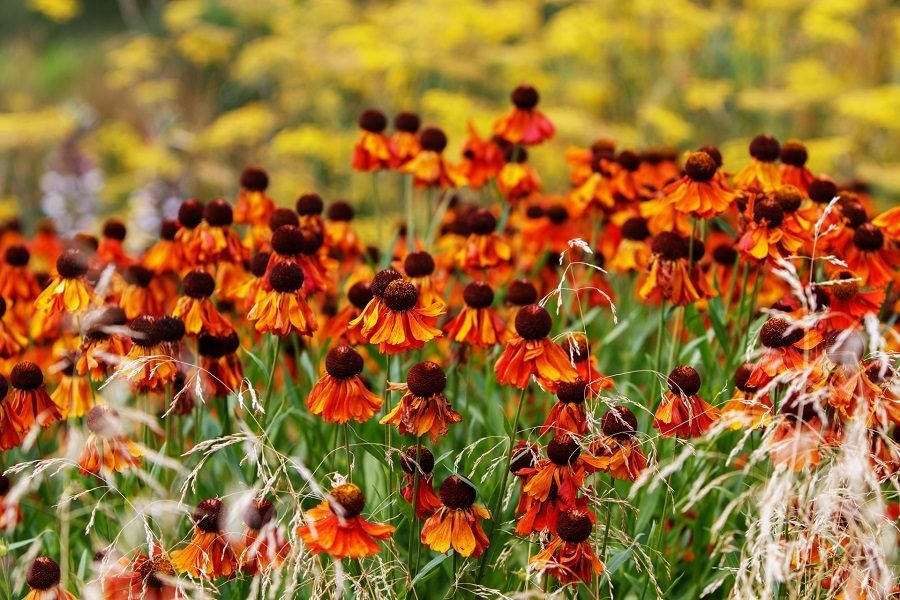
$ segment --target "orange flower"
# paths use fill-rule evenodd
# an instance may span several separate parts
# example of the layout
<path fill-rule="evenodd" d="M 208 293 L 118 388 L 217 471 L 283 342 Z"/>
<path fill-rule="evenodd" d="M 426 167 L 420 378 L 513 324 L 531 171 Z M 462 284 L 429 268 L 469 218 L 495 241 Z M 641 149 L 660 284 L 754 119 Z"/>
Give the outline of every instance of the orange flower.
<path fill-rule="evenodd" d="M 523 147 L 512 145 L 504 149 L 505 163 L 497 176 L 498 189 L 502 197 L 513 203 L 529 197 L 541 190 L 541 181 L 535 169 L 527 164 L 528 156 L 527 152 Z"/>
<path fill-rule="evenodd" d="M 473 484 L 463 477 L 452 475 L 443 482 L 439 489 L 439 496 L 443 505 L 425 521 L 421 533 L 421 542 L 433 550 L 443 553 L 449 552 L 451 545 L 455 552 L 464 557 L 479 557 L 488 546 L 489 542 L 480 524 L 480 520 L 490 518 L 490 512 L 483 507 L 474 504 L 478 493 Z"/>
<path fill-rule="evenodd" d="M 31 258 L 29 250 L 23 245 L 16 244 L 9 246 L 5 249 L 3 262 L 0 266 L 0 295 L 15 306 L 20 303 L 31 305 L 41 292 L 41 287 L 35 275 L 28 266 Z"/>
<path fill-rule="evenodd" d="M 129 328 L 133 331 L 131 339 L 132 345 L 126 357 L 127 364 L 121 368 L 130 380 L 133 388 L 144 391 L 158 391 L 164 389 L 165 385 L 174 381 L 177 374 L 177 366 L 172 357 L 166 355 L 162 347 L 162 330 L 159 320 L 146 315 L 141 315 L 133 320 Z"/>
<path fill-rule="evenodd" d="M 253 575 L 266 572 L 282 565 L 290 552 L 290 546 L 275 522 L 276 511 L 272 502 L 267 498 L 258 498 L 251 501 L 244 512 L 243 519 L 246 526 L 242 543 L 244 550 L 240 557 L 241 570 Z"/>
<path fill-rule="evenodd" d="M 365 339 L 358 330 L 349 328 L 350 322 L 357 318 L 373 298 L 370 282 L 358 281 L 351 286 L 347 293 L 348 302 L 333 316 L 327 321 L 320 333 L 321 338 L 325 340 L 340 340 L 350 345 L 366 344 Z"/>
<path fill-rule="evenodd" d="M 430 127 L 422 130 L 419 135 L 419 141 L 421 148 L 417 155 L 403 165 L 399 171 L 414 175 L 414 184 L 418 187 L 454 188 L 464 186 L 467 182 L 461 168 L 450 164 L 442 154 L 447 144 L 447 138 L 443 131 L 437 128 Z"/>
<path fill-rule="evenodd" d="M 568 333 L 560 344 L 575 369 L 579 378 L 584 381 L 593 394 L 597 394 L 606 389 L 610 389 L 613 385 L 612 380 L 597 370 L 595 357 L 591 356 L 589 344 L 585 335 L 581 333 Z M 557 387 L 555 383 L 543 387 L 546 391 L 555 392 Z"/>
<path fill-rule="evenodd" d="M 172 316 L 181 318 L 184 323 L 187 334 L 195 336 L 203 332 L 213 335 L 220 336 L 226 335 L 232 331 L 233 327 L 229 322 L 217 309 L 211 298 L 215 288 L 215 279 L 208 273 L 198 268 L 187 273 L 182 280 L 182 291 L 186 295 L 179 297 Z"/>
<path fill-rule="evenodd" d="M 35 425 L 46 428 L 63 418 L 62 410 L 51 399 L 44 387 L 44 377 L 41 368 L 33 362 L 25 361 L 16 364 L 10 373 L 9 383 L 14 390 L 5 400 L 5 413 L 0 419 L 3 426 L 3 445 L 8 446 L 7 440 L 12 442 L 17 436 L 18 440 L 11 447 L 19 444 Z"/>
<path fill-rule="evenodd" d="M 230 576 L 236 573 L 239 567 L 239 556 L 243 550 L 239 544 L 232 540 L 224 528 L 227 521 L 225 507 L 221 500 L 213 498 L 200 501 L 191 516 L 195 526 L 192 538 L 186 547 L 172 552 L 171 557 L 172 566 L 176 571 L 185 573 L 194 578 L 201 577 L 211 579 Z"/>
<path fill-rule="evenodd" d="M 389 383 L 389 391 L 402 391 L 404 394 L 397 406 L 381 419 L 380 424 L 394 425 L 401 434 L 411 434 L 419 438 L 427 433 L 433 442 L 446 435 L 450 424 L 460 423 L 462 419 L 461 415 L 453 410 L 444 392 L 448 380 L 441 366 L 429 361 L 414 364 L 409 370 L 406 384 Z"/>
<path fill-rule="evenodd" d="M 54 316 L 65 312 L 74 313 L 82 312 L 91 304 L 91 290 L 84 281 L 84 276 L 88 270 L 87 259 L 82 251 L 71 249 L 61 254 L 56 263 L 56 274 L 52 276 L 49 283 L 35 300 L 35 308 L 46 316 Z"/>
<path fill-rule="evenodd" d="M 7 316 L 7 304 L 5 299 L 0 295 L 0 359 L 8 359 L 17 355 L 29 346 L 29 340 L 19 331 L 18 326 L 12 320 L 12 315 Z"/>
<path fill-rule="evenodd" d="M 4 475 L 0 474 L 0 531 L 10 532 L 23 520 L 23 514 L 18 502 L 15 497 L 10 497 L 10 493 L 12 486 L 10 479 Z"/>
<path fill-rule="evenodd" d="M 736 430 L 746 426 L 753 429 L 768 425 L 772 421 L 773 406 L 768 391 L 760 391 L 758 387 L 749 384 L 749 380 L 754 368 L 751 363 L 744 363 L 739 366 L 734 375 L 735 391 L 733 397 L 722 407 L 722 417 L 733 421 L 731 428 Z"/>
<path fill-rule="evenodd" d="M 498 315 L 490 307 L 494 299 L 494 293 L 490 286 L 482 281 L 475 281 L 468 284 L 463 291 L 464 307 L 458 315 L 451 319 L 444 325 L 443 330 L 449 338 L 454 341 L 481 347 L 490 347 L 503 342 L 507 336 L 505 325 Z"/>
<path fill-rule="evenodd" d="M 297 533 L 313 554 L 325 553 L 337 559 L 348 558 L 361 558 L 377 554 L 380 549 L 376 540 L 387 540 L 395 530 L 394 526 L 372 523 L 360 516 L 365 504 L 365 497 L 360 488 L 350 483 L 344 483 L 332 489 L 327 499 L 305 514 L 307 524 L 297 527 Z"/>
<path fill-rule="evenodd" d="M 12 404 L 12 398 L 8 396 L 9 384 L 5 377 L 0 374 L 0 451 L 5 451 L 18 446 L 23 442 L 23 436 L 19 431 L 17 421 L 14 421 L 15 416 Z"/>
<path fill-rule="evenodd" d="M 234 211 L 234 222 L 245 224 L 263 225 L 267 222 L 275 206 L 274 201 L 265 194 L 269 184 L 269 178 L 267 173 L 264 169 L 250 166 L 244 169 L 240 178 L 240 187 Z"/>
<path fill-rule="evenodd" d="M 820 285 L 819 289 L 825 290 L 829 299 L 827 316 L 822 324 L 830 329 L 841 330 L 859 326 L 861 319 L 867 314 L 878 315 L 886 296 L 884 289 L 877 289 L 869 291 L 861 291 L 862 281 L 852 272 L 848 270 L 841 270 L 836 273 L 836 279 Z"/>
<path fill-rule="evenodd" d="M 541 306 L 535 304 L 524 307 L 517 313 L 515 320 L 516 334 L 511 337 L 494 366 L 498 383 L 525 389 L 533 375 L 541 386 L 574 381 L 578 375 L 565 353 L 560 347 L 547 338 L 552 328 L 552 319 L 547 311 Z"/>
<path fill-rule="evenodd" d="M 645 218 L 650 232 L 656 234 L 672 232 L 682 235 L 689 235 L 693 227 L 687 215 L 677 210 L 675 206 L 661 191 L 656 197 L 640 203 L 639 208 L 640 215 Z"/>
<path fill-rule="evenodd" d="M 872 224 L 879 229 L 889 238 L 893 240 L 900 240 L 900 206 L 890 209 L 873 219 Z"/>
<path fill-rule="evenodd" d="M 795 326 L 782 318 L 769 318 L 760 330 L 759 340 L 766 349 L 754 369 L 746 385 L 757 387 L 763 386 L 780 374 L 790 371 L 799 371 L 812 361 L 809 357 L 802 354 L 813 349 L 823 340 L 821 334 L 814 328 L 806 332 L 802 328 Z"/>
<path fill-rule="evenodd" d="M 601 422 L 601 430 L 602 436 L 593 442 L 590 447 L 591 454 L 597 458 L 600 471 L 609 472 L 613 478 L 630 481 L 634 481 L 647 466 L 647 460 L 636 437 L 637 427 L 636 417 L 630 409 L 624 406 L 613 406 L 604 415 Z"/>
<path fill-rule="evenodd" d="M 511 260 L 511 247 L 494 231 L 497 227 L 497 221 L 493 214 L 487 209 L 477 209 L 470 214 L 467 219 L 468 228 L 470 232 L 465 244 L 457 253 L 456 260 L 460 267 L 467 270 L 476 271 L 508 265 Z"/>
<path fill-rule="evenodd" d="M 584 402 L 591 393 L 590 389 L 583 379 L 578 378 L 574 381 L 569 383 L 560 383 L 556 388 L 557 401 L 551 409 L 545 421 L 540 430 L 540 434 L 543 435 L 552 430 L 554 434 L 567 432 L 578 435 L 583 435 L 587 429 L 587 425 Z"/>
<path fill-rule="evenodd" d="M 126 284 L 122 290 L 119 303 L 128 319 L 132 319 L 141 314 L 148 314 L 154 316 L 160 316 L 165 313 L 166 290 L 161 287 L 162 280 L 155 277 L 153 271 L 144 266 L 136 264 L 128 267 L 122 272 Z"/>
<path fill-rule="evenodd" d="M 100 405 L 92 408 L 87 414 L 85 423 L 90 432 L 79 460 L 79 473 L 84 475 L 91 474 L 99 474 L 101 470 L 121 473 L 132 468 L 139 467 L 141 463 L 140 457 L 143 453 L 134 442 L 122 433 L 118 418 L 118 413 L 113 409 L 105 405 Z"/>
<path fill-rule="evenodd" d="M 201 388 L 206 396 L 221 398 L 227 397 L 240 388 L 244 379 L 242 363 L 236 353 L 240 346 L 240 339 L 235 331 L 223 337 L 218 337 L 205 334 L 198 337 L 198 349 L 200 356 L 200 367 L 198 375 L 201 381 Z"/>
<path fill-rule="evenodd" d="M 197 227 L 195 232 L 196 240 L 194 264 L 222 266 L 222 263 L 239 264 L 247 258 L 248 250 L 241 242 L 239 235 L 231 227 L 234 221 L 233 209 L 224 199 L 215 199 L 204 206 L 203 220 Z"/>
<path fill-rule="evenodd" d="M 353 169 L 360 171 L 372 171 L 389 168 L 392 158 L 389 138 L 383 133 L 387 126 L 387 119 L 383 112 L 376 109 L 368 109 L 361 114 L 358 120 L 358 124 L 361 129 L 360 137 L 353 149 L 352 164 Z"/>
<path fill-rule="evenodd" d="M 685 175 L 680 179 L 666 186 L 662 191 L 668 201 L 680 212 L 686 214 L 692 214 L 702 219 L 709 219 L 727 210 L 735 198 L 735 194 L 716 174 L 719 166 L 714 158 L 705 152 L 690 153 L 685 164 Z"/>
<path fill-rule="evenodd" d="M 469 186 L 474 189 L 479 189 L 483 186 L 492 178 L 497 176 L 505 164 L 503 149 L 508 142 L 498 137 L 487 140 L 482 139 L 478 134 L 473 124 L 469 122 L 467 126 L 468 130 L 468 138 L 464 145 L 462 152 L 462 160 L 459 166 L 461 173 L 465 176 Z"/>
<path fill-rule="evenodd" d="M 290 262 L 283 262 L 275 265 L 269 272 L 267 278 L 271 290 L 262 292 L 246 317 L 255 323 L 255 330 L 264 333 L 270 332 L 281 337 L 294 333 L 303 336 L 311 336 L 317 329 L 315 316 L 300 292 L 304 279 L 303 273 L 300 267 Z"/>
<path fill-rule="evenodd" d="M 651 250 L 647 241 L 650 235 L 646 219 L 639 216 L 634 216 L 627 219 L 621 226 L 621 234 L 622 238 L 607 264 L 609 269 L 618 273 L 626 273 L 632 271 L 641 272 L 648 268 L 651 257 Z"/>
<path fill-rule="evenodd" d="M 587 510 L 573 509 L 560 514 L 557 524 L 558 538 L 550 543 L 539 553 L 529 560 L 529 566 L 540 571 L 546 571 L 565 584 L 582 582 L 590 583 L 593 575 L 598 575 L 603 572 L 604 566 L 591 547 L 589 540 L 593 527 L 592 516 Z"/>
<path fill-rule="evenodd" d="M 413 158 L 421 150 L 417 134 L 421 124 L 419 116 L 411 112 L 401 112 L 394 116 L 395 133 L 391 136 L 389 145 L 391 155 L 390 166 L 395 169 L 401 166 Z"/>
<path fill-rule="evenodd" d="M 779 159 L 781 146 L 774 136 L 761 134 L 755 137 L 751 142 L 749 148 L 751 159 L 747 166 L 745 167 L 733 177 L 733 183 L 735 187 L 745 190 L 759 190 L 763 192 L 772 192 L 782 183 L 781 175 L 775 162 Z"/>
<path fill-rule="evenodd" d="M 759 201 L 752 200 L 749 207 L 754 219 L 748 223 L 745 231 L 739 239 L 737 245 L 738 249 L 753 260 L 757 261 L 770 260 L 776 261 L 781 258 L 786 258 L 793 255 L 803 247 L 805 240 L 800 231 L 788 229 L 785 222 L 785 212 L 778 200 L 774 198 L 765 197 Z"/>
<path fill-rule="evenodd" d="M 570 206 L 575 217 L 580 217 L 593 207 L 610 210 L 616 206 L 612 191 L 610 172 L 607 171 L 609 163 L 600 158 L 593 166 L 594 170 L 582 183 L 570 191 L 567 198 Z"/>
<path fill-rule="evenodd" d="M 306 405 L 313 414 L 322 416 L 325 421 L 342 424 L 352 420 L 362 423 L 371 418 L 382 406 L 383 400 L 368 390 L 365 383 L 359 376 L 363 368 L 363 360 L 359 353 L 349 346 L 340 345 L 329 350 L 325 360 L 326 373 L 313 385 L 306 400 Z"/>
<path fill-rule="evenodd" d="M 571 505 L 584 484 L 587 473 L 598 470 L 601 464 L 595 457 L 583 452 L 577 439 L 567 432 L 555 436 L 547 445 L 547 458 L 538 460 L 533 467 L 520 470 L 517 475 L 528 479 L 523 488 L 523 492 L 544 503 L 554 491 L 565 502 Z"/>
<path fill-rule="evenodd" d="M 178 255 L 181 260 L 181 264 L 178 270 L 179 274 L 184 270 L 196 267 L 200 264 L 198 260 L 200 240 L 200 232 L 199 227 L 203 220 L 204 204 L 198 200 L 192 198 L 184 201 L 179 208 L 178 219 L 180 226 L 175 233 L 175 241 L 179 248 Z"/>
<path fill-rule="evenodd" d="M 132 559 L 123 557 L 114 565 L 104 566 L 101 576 L 101 587 L 105 600 L 183 600 L 188 596 L 176 585 L 174 577 L 175 572 L 170 557 L 159 547 L 153 547 L 152 557 L 140 552 Z"/>
<path fill-rule="evenodd" d="M 58 406 L 65 417 L 82 417 L 97 403 L 98 398 L 92 390 L 89 377 L 76 375 L 75 369 L 77 360 L 76 353 L 68 350 L 61 359 L 58 366 L 61 374 L 60 381 L 50 397 L 53 402 Z"/>
<path fill-rule="evenodd" d="M 700 377 L 696 370 L 689 366 L 678 366 L 668 376 L 669 391 L 664 396 L 654 416 L 653 427 L 659 430 L 662 437 L 669 437 L 676 435 L 686 438 L 700 437 L 708 431 L 720 415 L 719 410 L 706 402 L 697 395 L 701 386 Z"/>
<path fill-rule="evenodd" d="M 350 264 L 362 255 L 364 251 L 364 246 L 358 235 L 351 225 L 355 212 L 351 205 L 345 201 L 339 200 L 334 202 L 329 206 L 325 226 L 325 236 L 324 247 L 330 256 L 340 259 L 346 264 Z"/>
<path fill-rule="evenodd" d="M 393 354 L 420 348 L 428 341 L 443 333 L 429 324 L 429 319 L 440 316 L 446 310 L 442 304 L 432 304 L 424 307 L 419 300 L 419 291 L 413 283 L 400 277 L 396 271 L 388 270 L 394 275 L 385 275 L 385 271 L 379 272 L 373 281 L 373 298 L 359 316 L 349 323 L 350 329 L 358 329 L 360 334 L 371 344 L 378 344 L 382 353 Z"/>
<path fill-rule="evenodd" d="M 892 248 L 886 247 L 883 232 L 872 223 L 867 222 L 857 227 L 854 232 L 852 243 L 847 246 L 844 258 L 850 270 L 857 274 L 865 285 L 875 288 L 883 287 L 897 279 L 897 274 L 895 267 L 900 261 L 900 252 Z"/>
<path fill-rule="evenodd" d="M 118 364 L 127 354 L 126 339 L 120 336 L 110 333 L 114 328 L 124 326 L 126 318 L 123 310 L 118 307 L 108 306 L 88 313 L 83 322 L 84 333 L 81 346 L 76 365 L 77 373 L 83 376 L 89 374 L 92 380 L 97 381 L 105 380 L 110 369 Z"/>
<path fill-rule="evenodd" d="M 142 265 L 157 274 L 170 273 L 176 273 L 181 270 L 184 260 L 181 254 L 181 244 L 175 241 L 180 224 L 175 220 L 164 220 L 160 228 L 160 238 L 145 252 L 140 261 Z"/>
<path fill-rule="evenodd" d="M 638 289 L 638 296 L 645 300 L 665 300 L 677 306 L 684 306 L 706 298 L 713 294 L 706 281 L 689 259 L 689 255 L 693 254 L 694 262 L 702 257 L 702 243 L 695 239 L 692 243 L 674 232 L 663 232 L 652 238 L 651 245 L 652 254 L 649 273 Z"/>
<path fill-rule="evenodd" d="M 770 455 L 774 463 L 787 465 L 791 470 L 799 472 L 809 467 L 815 467 L 821 461 L 823 449 L 839 441 L 835 431 L 822 421 L 821 412 L 812 400 L 804 400 L 798 393 L 794 393 L 784 400 L 781 410 L 782 416 L 779 420 L 772 437 L 769 448 Z"/>
<path fill-rule="evenodd" d="M 783 184 L 795 186 L 805 194 L 808 194 L 809 187 L 815 177 L 805 165 L 808 159 L 808 152 L 806 147 L 802 142 L 795 140 L 789 140 L 781 147 L 780 154 L 782 165 L 780 171 L 781 181 Z"/>
<path fill-rule="evenodd" d="M 433 488 L 433 471 L 435 459 L 431 451 L 423 446 L 410 446 L 400 456 L 400 465 L 403 472 L 404 484 L 400 491 L 403 498 L 410 504 L 415 503 L 415 513 L 418 518 L 424 520 L 430 517 L 443 505 Z M 416 471 L 420 472 L 417 479 Z M 414 487 L 417 482 L 418 488 Z"/>
<path fill-rule="evenodd" d="M 98 244 L 95 258 L 104 266 L 112 264 L 119 268 L 125 268 L 135 261 L 128 256 L 123 247 L 123 242 L 127 234 L 127 229 L 124 223 L 116 219 L 109 219 L 103 224 L 102 235 Z"/>
<path fill-rule="evenodd" d="M 493 126 L 493 133 L 512 143 L 520 143 L 524 145 L 535 145 L 552 138 L 555 132 L 554 126 L 544 114 L 536 109 L 539 99 L 539 95 L 536 89 L 529 85 L 520 85 L 510 94 L 513 106 L 508 113 L 496 121 Z"/>
<path fill-rule="evenodd" d="M 51 558 L 44 556 L 39 556 L 31 563 L 26 574 L 26 581 L 29 587 L 29 591 L 22 600 L 76 600 L 75 596 L 60 586 L 61 573 L 59 565 Z"/>
<path fill-rule="evenodd" d="M 403 268 L 406 275 L 419 291 L 420 302 L 425 306 L 440 304 L 445 310 L 446 306 L 443 300 L 443 282 L 438 281 L 434 274 L 436 264 L 431 254 L 425 251 L 415 251 L 407 254 L 403 262 Z"/>
<path fill-rule="evenodd" d="M 323 248 L 323 238 L 321 232 L 303 229 L 292 225 L 282 225 L 275 230 L 271 240 L 273 253 L 267 266 L 267 274 L 278 264 L 289 263 L 296 264 L 301 270 L 303 275 L 302 286 L 302 293 L 307 298 L 319 292 L 328 290 L 331 286 L 329 272 L 336 269 L 332 260 L 327 257 Z M 263 284 L 265 289 L 272 289 L 271 284 L 265 279 Z"/>

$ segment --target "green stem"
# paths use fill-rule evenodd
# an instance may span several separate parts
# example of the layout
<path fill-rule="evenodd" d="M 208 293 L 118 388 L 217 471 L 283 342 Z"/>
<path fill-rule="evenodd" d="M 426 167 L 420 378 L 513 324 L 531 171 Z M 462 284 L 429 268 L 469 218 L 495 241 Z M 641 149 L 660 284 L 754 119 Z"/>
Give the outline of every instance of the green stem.
<path fill-rule="evenodd" d="M 513 424 L 509 434 L 507 454 L 503 471 L 501 483 L 495 494 L 489 527 L 489 532 L 487 536 L 489 540 L 489 545 L 486 549 L 482 557 L 476 581 L 481 582 L 489 557 L 494 546 L 494 541 L 493 537 L 497 527 L 497 522 L 501 519 L 500 510 L 509 475 L 509 467 L 511 462 L 512 454 L 519 423 L 521 412 L 528 386 L 527 384 L 522 390 L 520 394 Z"/>

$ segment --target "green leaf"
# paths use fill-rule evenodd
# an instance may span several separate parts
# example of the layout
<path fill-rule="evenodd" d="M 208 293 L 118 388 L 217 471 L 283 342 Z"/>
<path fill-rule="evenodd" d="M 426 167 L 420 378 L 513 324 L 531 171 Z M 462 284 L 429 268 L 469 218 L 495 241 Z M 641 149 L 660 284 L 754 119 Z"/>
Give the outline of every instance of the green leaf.
<path fill-rule="evenodd" d="M 418 583 L 426 580 L 427 576 L 433 572 L 446 560 L 450 557 L 450 554 L 440 554 L 426 564 L 413 580 L 412 585 L 414 586 Z"/>

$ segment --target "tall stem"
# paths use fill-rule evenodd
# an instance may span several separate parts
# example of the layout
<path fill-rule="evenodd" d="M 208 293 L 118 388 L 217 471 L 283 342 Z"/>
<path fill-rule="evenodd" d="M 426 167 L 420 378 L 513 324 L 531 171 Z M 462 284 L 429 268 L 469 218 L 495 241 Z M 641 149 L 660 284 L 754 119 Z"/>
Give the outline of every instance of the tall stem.
<path fill-rule="evenodd" d="M 489 526 L 489 532 L 487 536 L 489 540 L 489 545 L 486 549 L 482 557 L 478 573 L 477 581 L 481 581 L 490 555 L 494 545 L 493 537 L 496 530 L 497 524 L 501 517 L 500 510 L 509 475 L 509 469 L 511 462 L 512 454 L 525 395 L 528 389 L 528 384 L 522 390 L 520 394 L 513 424 L 509 434 L 507 454 L 503 471 L 502 480 L 500 485 L 496 492 L 491 513 L 491 520 Z"/>

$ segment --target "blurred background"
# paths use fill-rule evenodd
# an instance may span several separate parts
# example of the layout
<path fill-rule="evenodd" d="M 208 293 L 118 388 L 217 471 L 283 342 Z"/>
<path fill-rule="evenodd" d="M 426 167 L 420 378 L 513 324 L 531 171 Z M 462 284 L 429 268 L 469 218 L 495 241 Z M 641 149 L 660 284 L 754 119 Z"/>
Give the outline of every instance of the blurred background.
<path fill-rule="evenodd" d="M 93 229 L 101 216 L 115 211 L 154 234 L 160 214 L 174 211 L 181 197 L 234 197 L 241 167 L 254 162 L 270 170 L 273 198 L 288 205 L 301 193 L 316 189 L 328 200 L 341 196 L 362 202 L 372 192 L 371 175 L 355 174 L 349 166 L 358 113 L 372 105 L 392 114 L 400 110 L 420 111 L 424 123 L 442 126 L 450 137 L 449 155 L 456 159 L 470 119 L 483 135 L 508 105 L 508 91 L 521 82 L 539 88 L 542 108 L 558 127 L 557 139 L 531 153 L 549 191 L 566 191 L 564 148 L 608 136 L 624 147 L 719 145 L 732 172 L 745 163 L 748 139 L 761 131 L 808 142 L 811 168 L 843 181 L 862 179 L 887 203 L 900 199 L 900 24 L 900 6 L 890 0 L 619 1 L 457 0 L 352 1 L 346 0 L 6 0 L 0 3 L 0 220 L 18 215 L 27 226 L 44 214 L 55 218 L 63 230 Z"/>

